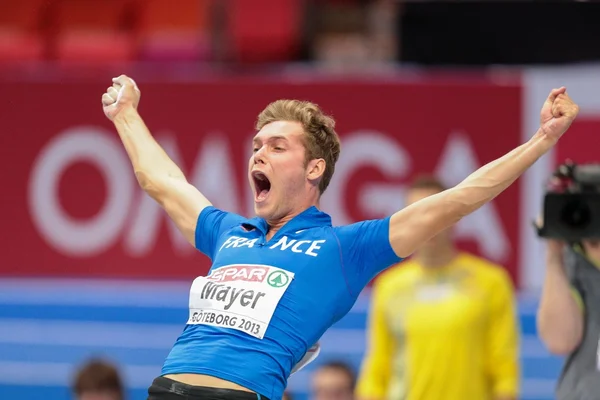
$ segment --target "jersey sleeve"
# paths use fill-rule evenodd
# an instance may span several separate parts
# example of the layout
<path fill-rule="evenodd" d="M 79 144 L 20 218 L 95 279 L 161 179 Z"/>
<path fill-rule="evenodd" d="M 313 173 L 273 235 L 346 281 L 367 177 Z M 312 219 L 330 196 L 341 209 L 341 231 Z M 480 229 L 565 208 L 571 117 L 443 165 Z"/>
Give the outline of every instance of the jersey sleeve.
<path fill-rule="evenodd" d="M 218 238 L 227 230 L 243 222 L 244 218 L 236 214 L 223 211 L 212 206 L 208 206 L 203 209 L 198 218 L 195 230 L 195 247 L 201 252 L 206 255 L 212 260 L 213 258 Z"/>
<path fill-rule="evenodd" d="M 503 269 L 500 274 L 494 277 L 491 287 L 490 312 L 486 335 L 487 339 L 487 365 L 492 384 L 493 393 L 498 397 L 507 396 L 511 398 L 516 398 L 519 390 L 519 345 L 518 340 L 519 332 L 513 286 L 508 275 Z"/>
<path fill-rule="evenodd" d="M 367 347 L 361 368 L 357 385 L 357 394 L 359 398 L 372 399 L 385 399 L 392 373 L 392 358 L 395 353 L 395 341 L 393 336 L 385 319 L 384 298 L 380 285 L 376 282 L 373 286 L 372 292 L 371 303 L 367 327 Z"/>
<path fill-rule="evenodd" d="M 352 290 L 358 292 L 381 271 L 403 260 L 396 255 L 392 248 L 389 238 L 390 217 L 382 219 L 368 220 L 341 227 L 336 227 L 336 233 L 341 249 L 345 273 Z"/>

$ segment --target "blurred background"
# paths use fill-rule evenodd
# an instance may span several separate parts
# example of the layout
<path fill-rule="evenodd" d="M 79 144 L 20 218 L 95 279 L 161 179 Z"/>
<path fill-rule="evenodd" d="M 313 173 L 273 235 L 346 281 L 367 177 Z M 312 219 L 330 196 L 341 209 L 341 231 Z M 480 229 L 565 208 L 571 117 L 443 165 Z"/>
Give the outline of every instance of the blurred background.
<path fill-rule="evenodd" d="M 187 319 L 187 295 L 192 279 L 208 270 L 208 259 L 188 247 L 155 204 L 137 188 L 129 163 L 111 124 L 103 115 L 100 99 L 113 77 L 123 73 L 135 78 L 143 94 L 139 110 L 156 137 L 199 189 L 217 206 L 249 216 L 252 208 L 245 172 L 255 117 L 269 102 L 282 97 L 312 100 L 334 115 L 342 141 L 342 156 L 322 205 L 337 225 L 386 215 L 402 207 L 406 183 L 418 172 L 434 173 L 448 185 L 456 184 L 477 168 L 524 142 L 537 129 L 539 110 L 550 89 L 564 85 L 581 107 L 580 117 L 558 147 L 492 203 L 460 222 L 454 234 L 461 247 L 505 266 L 518 289 L 523 400 L 550 400 L 563 360 L 548 353 L 536 335 L 535 314 L 543 273 L 543 251 L 530 226 L 541 205 L 545 180 L 556 165 L 567 157 L 579 162 L 597 161 L 600 107 L 600 4 L 579 1 L 531 2 L 485 2 L 361 0 L 0 0 L 0 166 L 2 173 L 0 280 L 0 399 L 70 399 L 74 373 L 89 357 L 101 357 L 118 365 L 130 399 L 142 399 Z M 365 347 L 364 331 L 370 292 L 366 289 L 349 315 L 324 334 L 320 359 L 291 378 L 288 391 L 298 400 L 308 398 L 313 368 L 328 360 L 344 360 L 358 369 Z"/>

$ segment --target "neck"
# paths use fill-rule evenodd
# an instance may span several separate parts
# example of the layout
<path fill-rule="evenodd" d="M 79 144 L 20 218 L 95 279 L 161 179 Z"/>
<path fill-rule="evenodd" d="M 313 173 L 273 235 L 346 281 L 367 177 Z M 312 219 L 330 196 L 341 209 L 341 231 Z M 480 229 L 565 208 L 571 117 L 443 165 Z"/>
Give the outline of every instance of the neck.
<path fill-rule="evenodd" d="M 292 219 L 297 215 L 300 213 L 295 213 L 297 214 L 290 214 L 280 219 L 274 220 L 267 220 L 268 228 L 267 234 L 266 235 L 266 239 L 269 240 L 288 222 Z"/>
<path fill-rule="evenodd" d="M 284 216 L 280 218 L 274 219 L 267 219 L 268 229 L 266 239 L 269 240 L 287 223 L 295 217 L 310 208 L 314 206 L 319 208 L 319 203 L 318 201 L 308 204 L 303 205 L 303 207 L 298 208 L 294 211 L 289 212 Z"/>
<path fill-rule="evenodd" d="M 422 249 L 416 252 L 414 257 L 417 262 L 421 265 L 426 268 L 437 268 L 445 266 L 451 263 L 455 256 L 457 252 L 455 248 L 451 243 L 446 243 L 448 244 L 438 246 L 434 249 Z"/>

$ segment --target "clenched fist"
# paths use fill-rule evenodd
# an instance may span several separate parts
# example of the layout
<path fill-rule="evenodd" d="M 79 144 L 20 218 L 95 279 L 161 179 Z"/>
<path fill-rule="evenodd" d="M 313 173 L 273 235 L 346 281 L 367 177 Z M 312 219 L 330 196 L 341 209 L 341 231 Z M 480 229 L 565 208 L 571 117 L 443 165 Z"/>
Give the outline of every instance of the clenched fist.
<path fill-rule="evenodd" d="M 141 96 L 141 93 L 134 80 L 124 75 L 112 79 L 113 85 L 107 89 L 106 93 L 102 97 L 103 111 L 109 120 L 113 121 L 116 116 L 123 110 L 130 107 L 136 110 Z"/>
<path fill-rule="evenodd" d="M 558 89 L 553 89 L 542 107 L 540 118 L 540 128 L 545 137 L 551 140 L 556 141 L 565 133 L 579 112 L 579 106 L 567 95 L 565 86 Z"/>

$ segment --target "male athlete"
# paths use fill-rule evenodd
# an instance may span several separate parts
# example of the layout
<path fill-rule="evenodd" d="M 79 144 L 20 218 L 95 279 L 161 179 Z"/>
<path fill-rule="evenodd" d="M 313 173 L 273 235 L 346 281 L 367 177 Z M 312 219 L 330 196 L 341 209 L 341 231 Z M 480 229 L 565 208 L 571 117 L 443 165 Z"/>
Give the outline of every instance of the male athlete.
<path fill-rule="evenodd" d="M 565 88 L 552 90 L 542 108 L 540 127 L 530 140 L 499 159 L 477 170 L 457 186 L 417 202 L 387 218 L 360 222 L 346 226 L 332 227 L 330 217 L 318 209 L 320 197 L 332 178 L 340 147 L 333 120 L 312 103 L 281 99 L 269 105 L 258 117 L 257 133 L 249 150 L 249 180 L 253 189 L 256 217 L 250 219 L 217 209 L 195 188 L 188 183 L 182 172 L 152 137 L 137 111 L 140 94 L 134 80 L 120 75 L 102 97 L 104 113 L 114 124 L 130 158 L 140 186 L 163 207 L 189 242 L 213 261 L 208 277 L 197 277 L 191 286 L 188 323 L 165 361 L 162 372 L 149 389 L 149 399 L 280 399 L 292 370 L 327 329 L 349 311 L 364 286 L 379 272 L 405 258 L 429 239 L 500 194 L 540 157 L 551 149 L 572 123 L 579 109 L 568 96 Z"/>
<path fill-rule="evenodd" d="M 519 330 L 511 281 L 505 269 L 482 258 L 459 250 L 453 240 L 451 230 L 446 230 L 435 236 L 413 253 L 410 259 L 379 274 L 372 288 L 367 334 L 368 342 L 357 385 L 358 400 L 382 400 L 391 399 L 414 400 L 514 400 L 518 398 L 519 386 Z M 410 204 L 445 190 L 445 186 L 433 176 L 421 175 L 407 187 L 405 201 Z"/>

